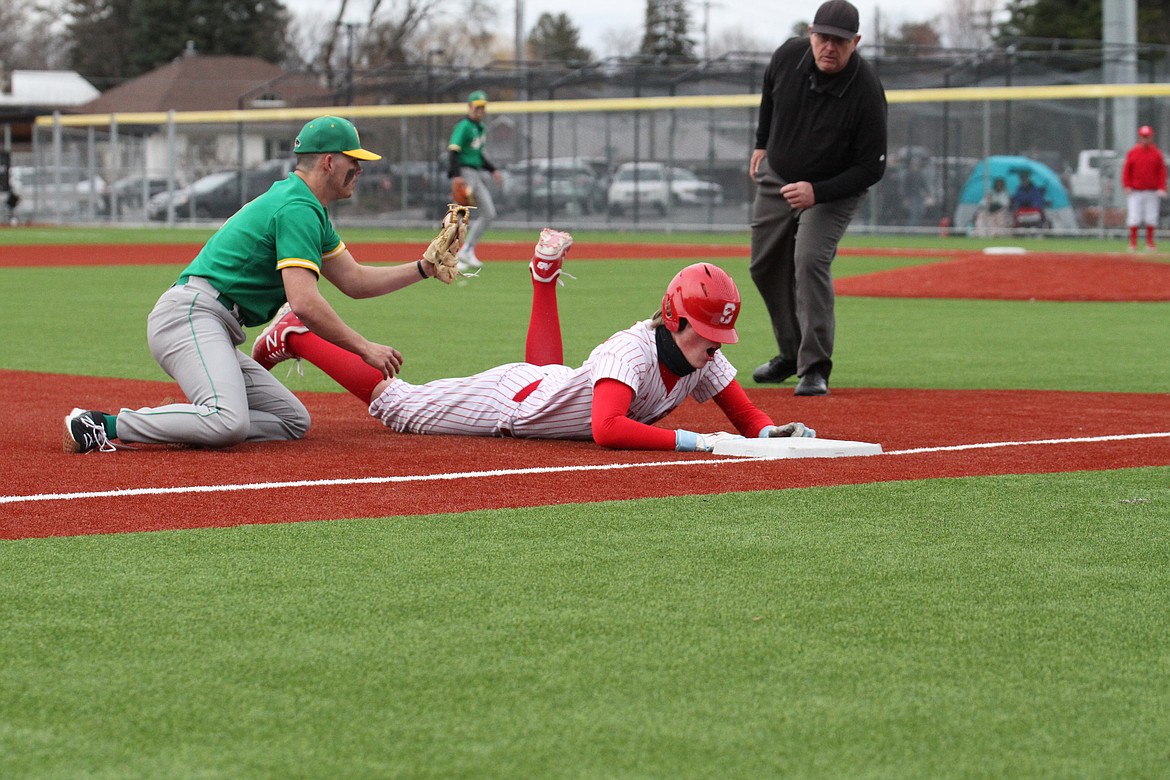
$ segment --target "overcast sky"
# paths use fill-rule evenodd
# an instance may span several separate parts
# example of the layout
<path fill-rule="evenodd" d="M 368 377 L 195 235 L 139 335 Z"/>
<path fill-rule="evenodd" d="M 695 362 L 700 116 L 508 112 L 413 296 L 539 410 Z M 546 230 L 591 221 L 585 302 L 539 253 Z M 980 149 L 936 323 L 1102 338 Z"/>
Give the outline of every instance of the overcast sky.
<path fill-rule="evenodd" d="M 737 29 L 746 35 L 778 45 L 788 37 L 795 22 L 811 20 L 820 2 L 795 2 L 791 0 L 690 0 L 692 33 L 702 45 L 701 35 L 705 16 L 712 41 L 727 29 Z M 583 43 L 597 54 L 605 54 L 605 42 L 608 30 L 631 28 L 641 32 L 645 11 L 645 0 L 524 0 L 525 27 L 530 29 L 541 13 L 565 13 L 582 32 Z M 940 14 L 946 6 L 946 0 L 851 0 L 860 12 L 863 46 L 867 35 L 872 39 L 875 16 L 880 13 L 882 29 L 891 29 L 906 21 L 924 21 Z M 503 0 L 501 14 L 507 9 L 506 23 L 514 24 L 515 3 Z"/>
<path fill-rule="evenodd" d="M 807 3 L 790 0 L 690 0 L 692 31 L 702 55 L 704 17 L 711 41 L 716 42 L 723 33 L 732 31 L 767 44 L 764 49 L 769 51 L 788 37 L 794 24 L 802 20 L 811 20 L 820 2 L 816 0 Z M 613 40 L 620 35 L 632 33 L 640 40 L 646 0 L 523 0 L 523 30 L 529 31 L 542 13 L 566 14 L 581 33 L 582 43 L 598 57 L 630 53 L 610 51 Z M 942 14 L 948 6 L 948 0 L 851 0 L 860 11 L 862 42 L 873 39 L 875 19 L 880 17 L 882 30 L 895 30 L 904 22 L 927 21 Z M 323 19 L 336 13 L 339 0 L 285 0 L 286 5 L 297 14 L 310 13 Z M 516 0 L 497 0 L 499 34 L 503 41 L 514 41 Z M 350 0 L 350 7 L 364 11 L 355 17 L 360 19 L 370 6 L 368 0 Z"/>

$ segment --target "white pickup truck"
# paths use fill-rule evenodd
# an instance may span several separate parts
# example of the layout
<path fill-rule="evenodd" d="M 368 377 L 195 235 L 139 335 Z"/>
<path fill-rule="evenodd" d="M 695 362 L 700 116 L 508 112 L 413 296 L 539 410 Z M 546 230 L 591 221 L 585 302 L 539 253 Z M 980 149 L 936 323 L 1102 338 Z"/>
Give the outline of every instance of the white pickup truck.
<path fill-rule="evenodd" d="M 1120 186 L 1120 163 L 1117 151 L 1109 149 L 1091 149 L 1081 151 L 1078 156 L 1077 165 L 1069 180 L 1069 193 L 1074 201 L 1093 203 L 1110 200 L 1116 188 Z"/>

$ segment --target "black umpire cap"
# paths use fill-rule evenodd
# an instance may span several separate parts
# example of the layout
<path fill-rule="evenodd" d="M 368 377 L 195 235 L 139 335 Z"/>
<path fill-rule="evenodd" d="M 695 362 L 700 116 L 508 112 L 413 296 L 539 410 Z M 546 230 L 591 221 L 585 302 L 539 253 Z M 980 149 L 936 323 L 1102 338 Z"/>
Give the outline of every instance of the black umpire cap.
<path fill-rule="evenodd" d="M 856 37 L 859 29 L 859 14 L 857 8 L 846 0 L 828 0 L 819 7 L 810 28 L 812 32 L 847 39 L 852 39 Z"/>

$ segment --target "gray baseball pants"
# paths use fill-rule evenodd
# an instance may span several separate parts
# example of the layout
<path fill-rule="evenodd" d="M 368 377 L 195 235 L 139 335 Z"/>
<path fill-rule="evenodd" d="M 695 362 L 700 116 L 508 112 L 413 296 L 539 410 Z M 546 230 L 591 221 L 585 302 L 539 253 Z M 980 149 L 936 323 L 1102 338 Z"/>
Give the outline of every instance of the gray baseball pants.
<path fill-rule="evenodd" d="M 190 402 L 150 408 L 122 409 L 117 416 L 117 439 L 127 443 L 176 443 L 224 448 L 244 441 L 290 440 L 304 437 L 310 425 L 308 409 L 277 379 L 237 347 L 247 340 L 237 314 L 219 301 L 217 291 L 204 279 L 192 276 L 186 284 L 172 287 L 159 298 L 148 319 L 147 338 L 152 355 L 165 372 L 177 382 Z"/>
<path fill-rule="evenodd" d="M 835 331 L 835 301 L 831 268 L 840 241 L 860 205 L 861 194 L 799 210 L 792 209 L 779 191 L 785 183 L 768 165 L 765 158 L 757 170 L 757 191 L 752 212 L 750 274 L 765 303 L 781 359 L 796 362 L 798 375 L 802 376 L 810 369 L 817 369 L 827 377 L 831 371 Z"/>
<path fill-rule="evenodd" d="M 460 174 L 472 189 L 476 200 L 476 208 L 472 213 L 470 224 L 464 246 L 469 250 L 473 250 L 490 224 L 498 216 L 491 191 L 492 179 L 491 173 L 486 170 L 463 166 Z"/>

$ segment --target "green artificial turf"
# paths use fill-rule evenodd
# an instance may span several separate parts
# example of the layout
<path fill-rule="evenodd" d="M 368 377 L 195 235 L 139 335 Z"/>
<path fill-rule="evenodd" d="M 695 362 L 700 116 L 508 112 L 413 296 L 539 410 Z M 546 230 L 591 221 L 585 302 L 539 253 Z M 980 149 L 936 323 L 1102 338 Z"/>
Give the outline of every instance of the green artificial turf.
<path fill-rule="evenodd" d="M 1122 252 L 1125 248 L 1124 239 L 1087 237 L 1025 237 L 977 238 L 957 235 L 945 237 L 929 235 L 866 234 L 855 231 L 847 234 L 841 245 L 846 248 L 893 248 L 963 250 L 979 250 L 985 247 L 1010 245 L 1038 252 Z M 24 227 L 8 230 L 0 229 L 0 245 L 155 243 L 201 243 L 214 232 L 212 227 L 181 226 L 171 227 L 69 226 Z M 647 244 L 697 243 L 746 246 L 750 240 L 746 213 L 744 229 L 734 231 L 659 231 L 574 230 L 574 235 L 579 242 L 633 242 Z M 340 224 L 339 230 L 347 242 L 415 242 L 429 240 L 433 232 L 422 228 L 378 228 Z M 493 228 L 487 241 L 526 241 L 534 239 L 535 230 Z"/>
<path fill-rule="evenodd" d="M 416 517 L 12 542 L 0 546 L 0 659 L 0 776 L 159 778 L 434 777 L 1153 778 L 1166 776 L 1167 670 L 1170 468 L 929 481 Z"/>
<path fill-rule="evenodd" d="M 0 552 L 0 778 L 1125 778 L 1167 776 L 1170 554 L 1169 468 L 939 480 L 414 517 L 3 542 Z M 1170 305 L 841 298 L 834 387 L 1011 388 L 1164 392 L 1170 385 Z M 7 305 L 0 309 L 0 368 L 164 380 L 145 344 L 145 316 L 178 267 L 0 268 Z M 490 263 L 482 277 L 462 285 L 419 284 L 381 300 L 349 301 L 325 285 L 327 296 L 361 333 L 401 348 L 412 381 L 465 373 L 521 357 L 530 296 L 525 262 Z M 681 260 L 570 262 L 574 275 L 559 292 L 567 362 L 578 362 L 608 334 L 652 313 Z M 771 356 L 767 321 L 741 259 L 718 258 L 744 292 L 740 344 L 725 348 L 747 385 L 753 365 Z M 54 231 L 38 240 L 200 242 L 207 232 Z M 834 267 L 839 277 L 930 259 L 843 256 Z M 958 240 L 851 237 L 847 245 L 959 247 Z M 285 379 L 297 391 L 336 388 L 309 366 Z M 1111 242 L 1082 241 L 1084 251 L 1115 251 Z M 0 246 L 33 233 L 0 230 Z M 1054 239 L 1029 248 L 1066 249 Z"/>
<path fill-rule="evenodd" d="M 1162 392 L 1170 385 L 1170 304 L 855 298 L 840 297 L 833 383 L 837 387 L 979 388 Z M 0 310 L 0 329 L 22 337 L 8 342 L 0 363 L 10 369 L 164 380 L 145 344 L 145 319 L 156 298 L 178 276 L 178 266 L 125 266 L 121 267 L 17 268 L 2 271 L 10 299 L 21 303 Z M 418 284 L 384 298 L 352 301 L 325 283 L 322 288 L 345 319 L 368 338 L 395 346 L 405 355 L 404 377 L 414 381 L 469 374 L 499 364 L 522 359 L 531 295 L 526 262 L 492 262 L 480 277 L 448 287 L 437 283 Z M 566 362 L 580 364 L 592 348 L 614 332 L 654 313 L 663 289 L 682 262 L 670 259 L 632 261 L 583 261 L 567 266 L 577 277 L 558 291 Z M 741 341 L 724 349 L 749 386 L 751 369 L 774 355 L 769 321 L 747 274 L 746 259 L 718 260 L 739 281 L 745 304 L 737 324 Z M 844 257 L 835 264 L 839 277 L 920 263 L 923 259 Z M 294 374 L 286 380 L 296 390 L 335 390 L 338 386 L 310 366 L 303 377 Z"/>

